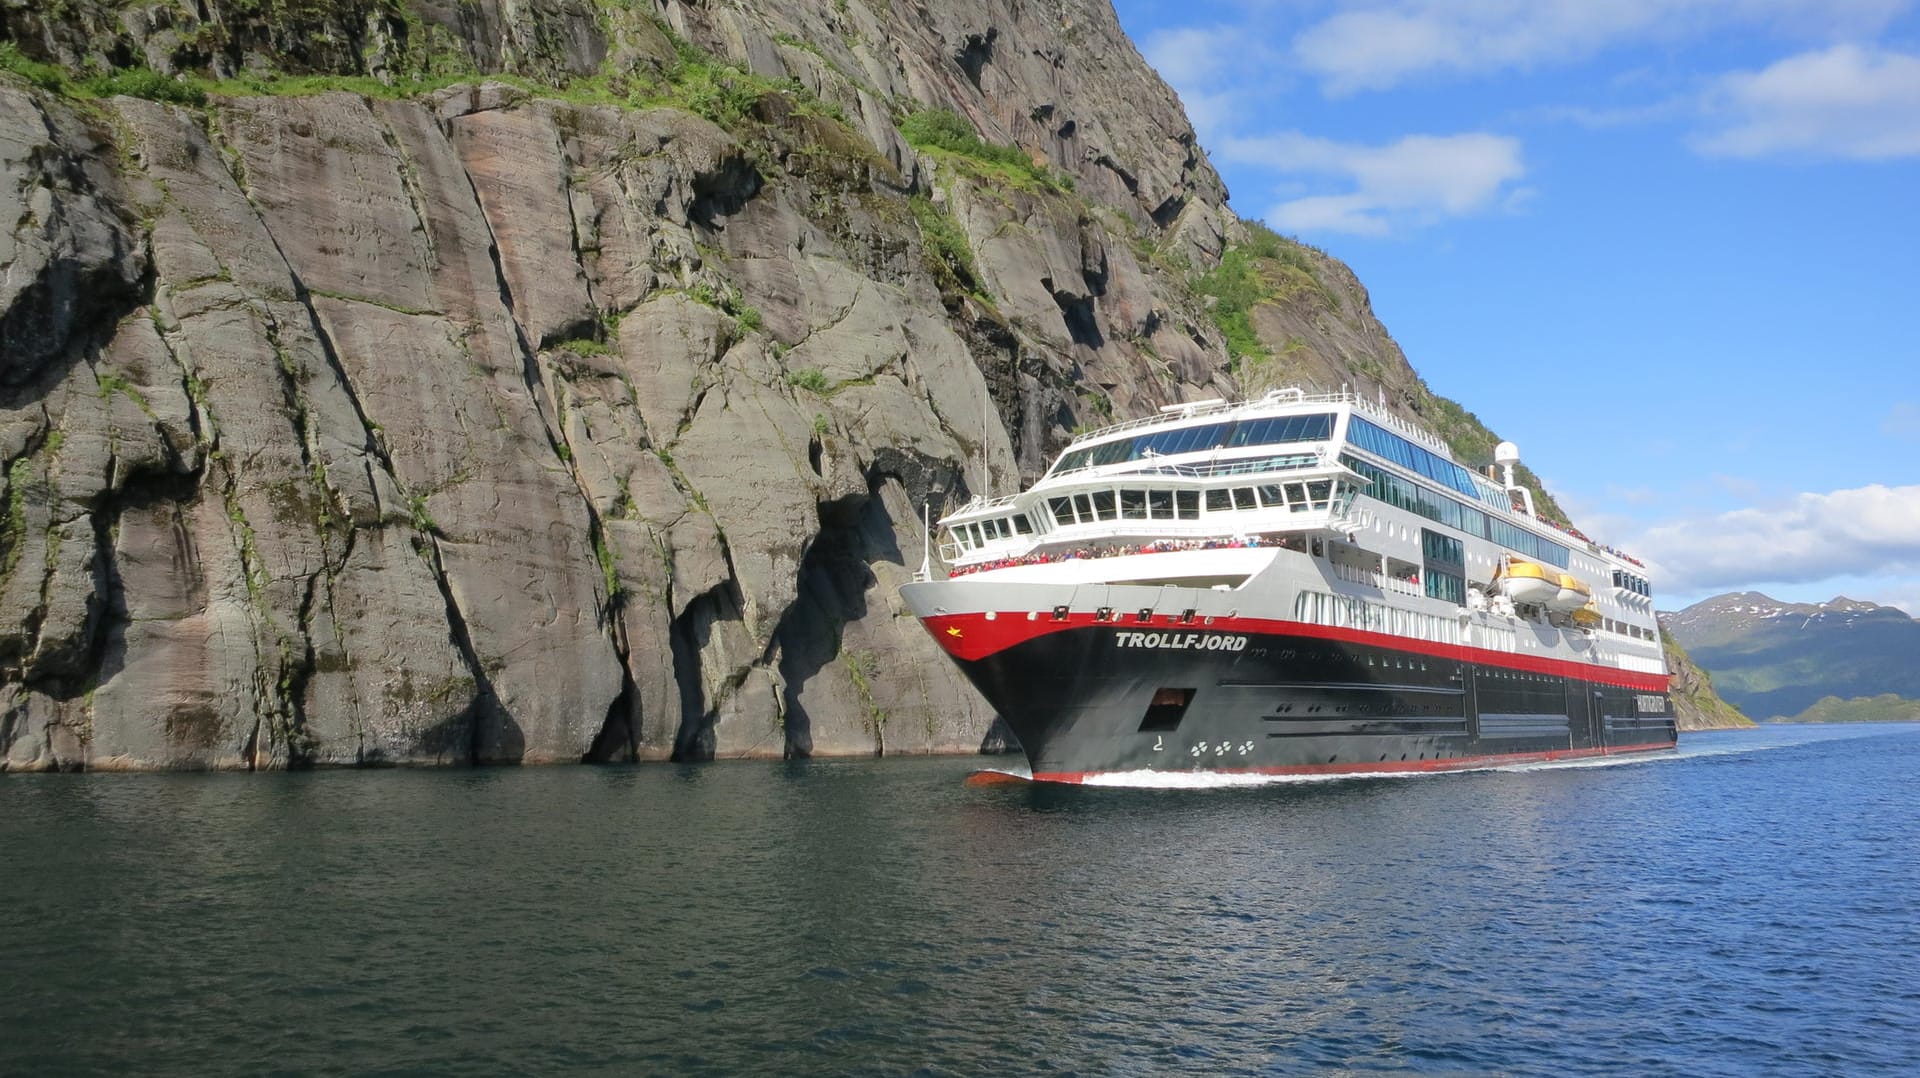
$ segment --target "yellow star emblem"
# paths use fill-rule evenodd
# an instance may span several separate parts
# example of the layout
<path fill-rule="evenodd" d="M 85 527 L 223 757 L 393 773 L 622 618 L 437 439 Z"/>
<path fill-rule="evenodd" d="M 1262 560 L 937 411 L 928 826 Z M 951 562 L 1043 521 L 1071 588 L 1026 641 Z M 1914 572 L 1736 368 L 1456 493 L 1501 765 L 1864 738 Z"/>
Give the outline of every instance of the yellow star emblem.
<path fill-rule="evenodd" d="M 948 635 L 958 638 L 963 635 L 961 630 L 956 626 L 954 627 L 949 627 L 946 631 Z"/>

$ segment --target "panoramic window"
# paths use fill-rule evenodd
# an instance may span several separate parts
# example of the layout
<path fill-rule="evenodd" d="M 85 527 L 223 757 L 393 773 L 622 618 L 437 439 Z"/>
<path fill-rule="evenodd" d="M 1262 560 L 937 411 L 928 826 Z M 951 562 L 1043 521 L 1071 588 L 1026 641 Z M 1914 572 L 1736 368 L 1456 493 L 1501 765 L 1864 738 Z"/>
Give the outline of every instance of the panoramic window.
<path fill-rule="evenodd" d="M 1151 489 L 1147 491 L 1149 518 L 1156 520 L 1168 520 L 1173 519 L 1173 491 L 1165 489 Z"/>
<path fill-rule="evenodd" d="M 1199 518 L 1199 490 L 1183 489 L 1175 492 L 1175 496 L 1178 518 L 1184 520 L 1195 520 Z"/>
<path fill-rule="evenodd" d="M 1305 441 L 1324 441 L 1332 437 L 1332 414 L 1318 414 L 1285 416 L 1241 421 L 1235 427 L 1228 439 L 1227 445 L 1234 448 L 1252 445 L 1266 445 Z"/>
<path fill-rule="evenodd" d="M 1349 422 L 1348 439 L 1355 445 L 1477 500 L 1483 499 L 1483 484 L 1476 483 L 1474 474 L 1469 469 L 1417 445 L 1356 415 Z"/>
<path fill-rule="evenodd" d="M 1092 504 L 1099 520 L 1106 521 L 1117 519 L 1114 491 L 1110 490 L 1099 490 L 1092 493 Z"/>
<path fill-rule="evenodd" d="M 1370 484 L 1367 492 L 1374 498 L 1476 536 L 1489 539 L 1525 556 L 1563 568 L 1570 566 L 1571 554 L 1567 547 L 1456 501 L 1350 455 L 1341 455 L 1341 463 L 1354 471 Z"/>
<path fill-rule="evenodd" d="M 1209 513 L 1229 511 L 1233 509 L 1230 492 L 1225 489 L 1211 489 L 1206 491 L 1206 507 Z"/>
<path fill-rule="evenodd" d="M 1267 484 L 1257 488 L 1263 507 L 1275 508 L 1282 507 L 1285 503 L 1280 484 Z"/>
<path fill-rule="evenodd" d="M 1049 473 L 1056 475 L 1085 468 L 1226 447 L 1252 446 L 1307 441 L 1324 441 L 1332 438 L 1333 416 L 1329 413 L 1256 419 L 1237 422 L 1203 424 L 1114 439 L 1100 444 L 1072 450 L 1062 456 Z"/>
<path fill-rule="evenodd" d="M 1120 502 L 1120 515 L 1123 519 L 1132 520 L 1147 519 L 1145 492 L 1138 489 L 1123 489 L 1119 492 Z"/>

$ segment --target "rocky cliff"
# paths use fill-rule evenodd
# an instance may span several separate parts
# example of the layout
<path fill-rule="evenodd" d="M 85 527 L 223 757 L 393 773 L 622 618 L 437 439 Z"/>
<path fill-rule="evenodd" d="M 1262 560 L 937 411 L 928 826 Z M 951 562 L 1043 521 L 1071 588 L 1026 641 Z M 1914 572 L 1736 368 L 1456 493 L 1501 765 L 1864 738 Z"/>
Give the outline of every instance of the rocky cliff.
<path fill-rule="evenodd" d="M 1344 265 L 1236 221 L 1174 95 L 1141 61 L 1104 0 L 962 3 L 500 0 L 77 0 L 0 3 L 0 382 L 6 513 L 0 563 L 0 768 L 262 767 L 978 750 L 995 742 L 991 716 L 898 603 L 895 592 L 921 558 L 921 515 L 1034 478 L 1075 427 L 1300 376 L 1375 387 L 1470 448 L 1491 435 L 1414 376 Z"/>

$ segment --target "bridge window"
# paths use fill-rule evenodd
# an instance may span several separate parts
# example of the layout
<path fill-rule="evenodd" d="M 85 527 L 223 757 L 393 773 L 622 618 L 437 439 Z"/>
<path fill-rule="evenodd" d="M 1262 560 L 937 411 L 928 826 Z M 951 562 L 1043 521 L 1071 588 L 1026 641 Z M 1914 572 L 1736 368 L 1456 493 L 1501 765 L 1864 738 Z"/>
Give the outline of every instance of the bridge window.
<path fill-rule="evenodd" d="M 1332 414 L 1314 414 L 1273 417 L 1242 421 L 1237 424 L 1227 442 L 1228 447 L 1254 446 L 1305 441 L 1323 441 L 1332 437 Z"/>

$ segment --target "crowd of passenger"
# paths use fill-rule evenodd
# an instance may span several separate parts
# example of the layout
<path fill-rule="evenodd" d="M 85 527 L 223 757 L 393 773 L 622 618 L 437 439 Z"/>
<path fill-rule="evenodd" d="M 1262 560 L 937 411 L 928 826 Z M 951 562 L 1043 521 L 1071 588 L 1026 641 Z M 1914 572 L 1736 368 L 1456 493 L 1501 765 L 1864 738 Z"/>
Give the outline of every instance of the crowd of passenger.
<path fill-rule="evenodd" d="M 1136 546 L 1129 544 L 1088 544 L 1062 551 L 1038 551 L 1020 556 L 995 559 L 979 563 L 952 567 L 948 576 L 957 577 L 981 571 L 1031 565 L 1048 564 L 1072 560 L 1104 558 L 1128 555 L 1182 551 L 1287 546 L 1286 542 L 1257 536 L 1177 540 L 1162 539 Z"/>
<path fill-rule="evenodd" d="M 1596 542 L 1575 527 L 1558 523 L 1540 518 L 1544 522 L 1570 536 L 1587 544 L 1594 549 L 1603 550 L 1632 564 L 1644 569 L 1644 564 L 1638 559 L 1609 545 Z"/>

